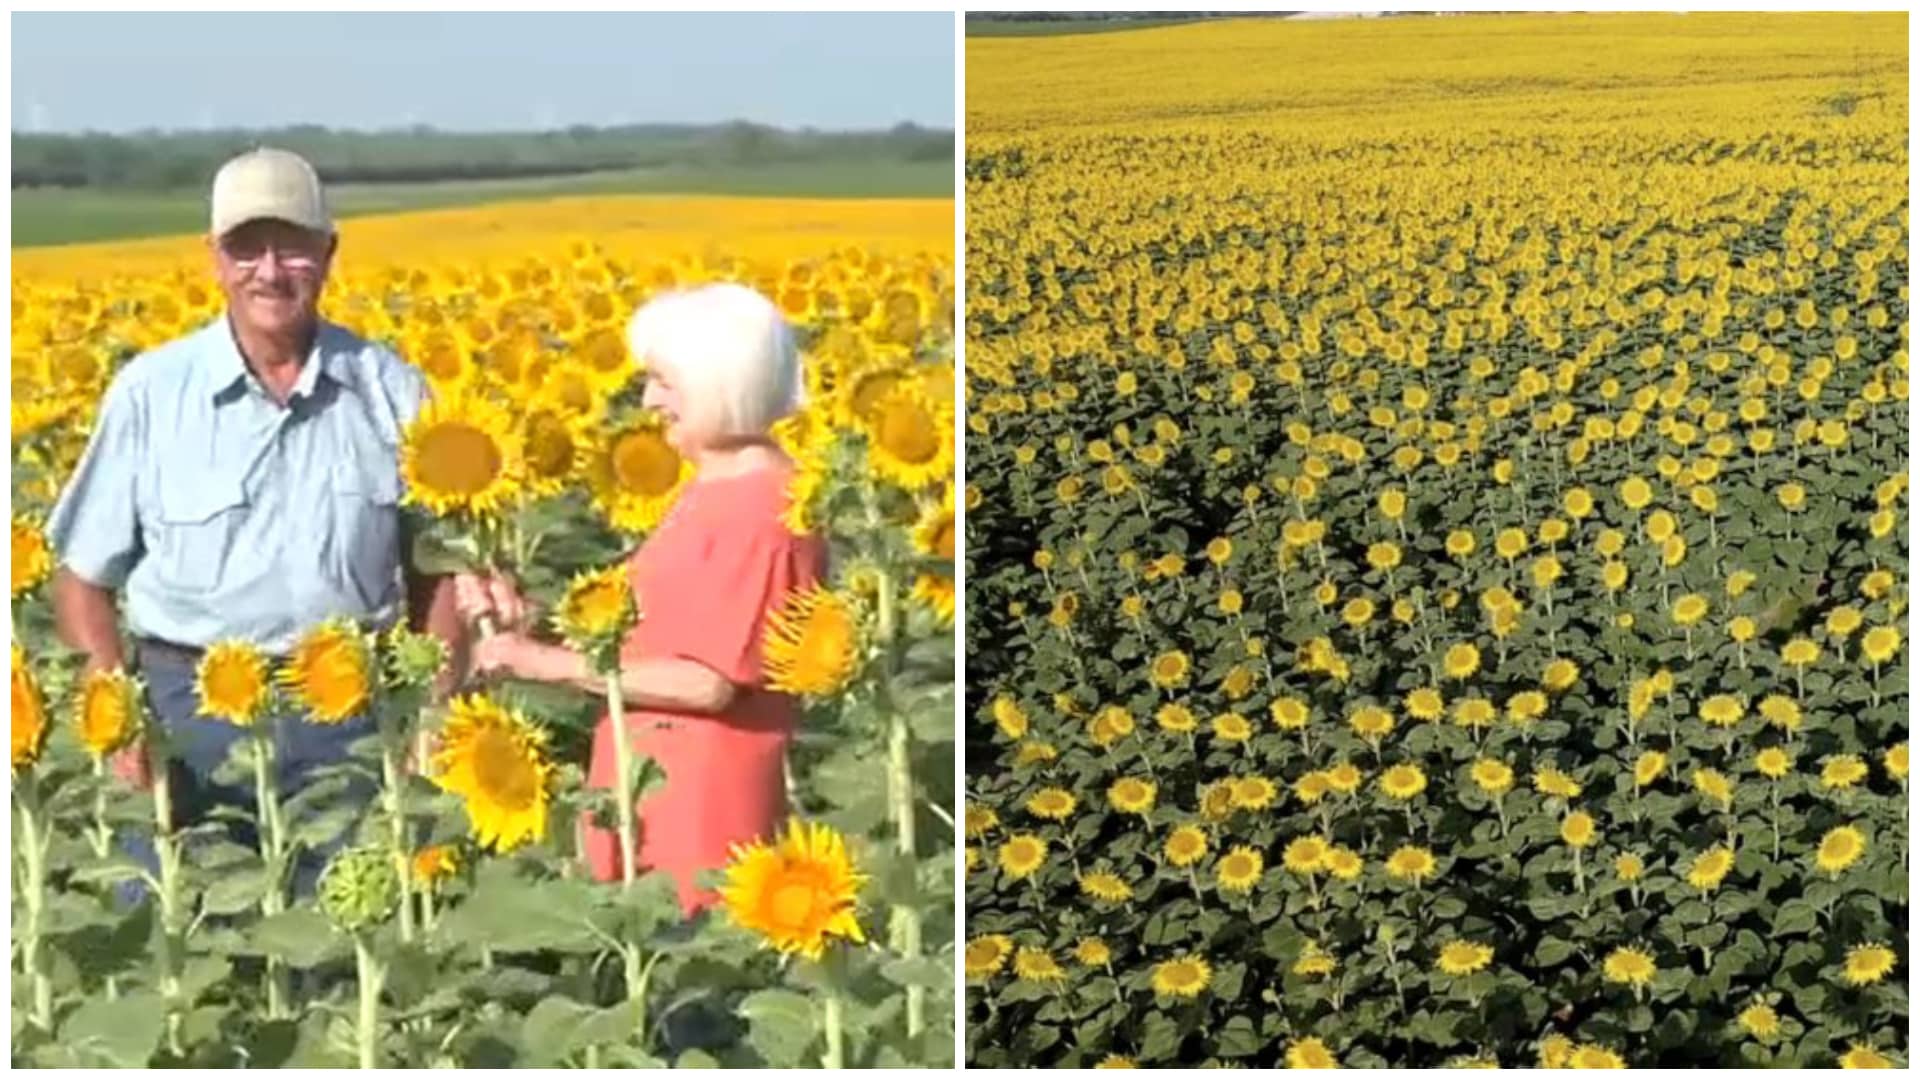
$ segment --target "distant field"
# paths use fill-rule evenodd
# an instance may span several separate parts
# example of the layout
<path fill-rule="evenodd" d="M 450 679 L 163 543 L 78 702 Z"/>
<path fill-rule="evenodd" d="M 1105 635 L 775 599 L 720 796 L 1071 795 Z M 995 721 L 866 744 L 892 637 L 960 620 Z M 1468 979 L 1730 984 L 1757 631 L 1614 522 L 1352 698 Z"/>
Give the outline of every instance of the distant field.
<path fill-rule="evenodd" d="M 823 198 L 952 197 L 954 167 L 947 161 L 909 162 L 883 160 L 792 164 L 719 170 L 647 169 L 540 178 L 400 184 L 339 185 L 328 190 L 335 214 L 340 217 L 586 194 L 677 194 Z M 188 233 L 203 230 L 206 222 L 206 192 L 199 190 L 150 192 L 44 189 L 13 192 L 13 247 L 34 247 Z"/>
<path fill-rule="evenodd" d="M 1148 29 L 1203 21 L 1197 18 L 1131 19 L 1099 19 L 1048 21 L 1000 20 L 967 21 L 965 31 L 967 37 L 1004 37 L 1057 36 Z"/>

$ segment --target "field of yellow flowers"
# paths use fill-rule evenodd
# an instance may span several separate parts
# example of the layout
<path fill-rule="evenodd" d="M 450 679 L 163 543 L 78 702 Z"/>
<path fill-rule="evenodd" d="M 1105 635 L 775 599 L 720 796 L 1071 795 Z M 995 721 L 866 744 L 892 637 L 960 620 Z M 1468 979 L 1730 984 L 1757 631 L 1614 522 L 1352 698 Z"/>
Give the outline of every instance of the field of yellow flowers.
<path fill-rule="evenodd" d="M 1902 1066 L 1908 1053 L 1907 411 L 1909 346 L 1906 16 L 1690 15 L 1413 18 L 1311 24 L 1241 21 L 1099 35 L 969 41 L 966 162 L 967 688 L 965 1007 L 969 1063 L 986 1066 L 1522 1067 Z"/>
<path fill-rule="evenodd" d="M 174 821 L 167 784 L 137 796 L 110 777 L 104 761 L 149 724 L 136 672 L 79 677 L 79 658 L 55 640 L 46 590 L 52 564 L 41 522 L 83 447 L 108 380 L 138 353 L 219 317 L 220 303 L 195 237 L 14 253 L 12 530 L 13 1062 L 54 1066 L 949 1065 L 952 1057 L 953 818 L 954 288 L 951 202 L 601 198 L 349 220 L 322 314 L 394 347 L 428 377 L 436 399 L 405 437 L 406 499 L 428 528 L 417 557 L 446 567 L 483 561 L 512 568 L 567 640 L 606 659 L 637 616 L 619 561 L 658 521 L 691 474 L 645 411 L 623 329 L 634 308 L 662 289 L 737 280 L 775 297 L 798 330 L 807 365 L 807 406 L 775 432 L 800 465 L 793 527 L 822 531 L 834 545 L 832 581 L 784 602 L 765 645 L 772 680 L 809 703 L 788 767 L 793 826 L 747 850 L 716 881 L 726 903 L 686 923 L 670 878 L 641 872 L 611 886 L 586 881 L 573 846 L 580 814 L 614 814 L 659 777 L 644 760 L 621 761 L 629 783 L 589 791 L 583 775 L 595 702 L 525 686 L 493 685 L 435 705 L 426 690 L 444 661 L 434 639 L 334 622 L 313 628 L 285 659 L 236 641 L 209 650 L 198 675 L 202 711 L 243 727 L 228 778 L 256 795 L 243 823 L 258 845 L 212 840 Z M 324 724 L 369 709 L 380 727 L 350 767 L 299 792 L 278 791 L 264 718 Z M 287 881 L 298 851 L 347 839 L 308 896 Z M 364 775 L 380 794 L 364 806 L 342 798 L 346 772 Z M 131 836 L 153 837 L 157 871 L 120 853 Z"/>

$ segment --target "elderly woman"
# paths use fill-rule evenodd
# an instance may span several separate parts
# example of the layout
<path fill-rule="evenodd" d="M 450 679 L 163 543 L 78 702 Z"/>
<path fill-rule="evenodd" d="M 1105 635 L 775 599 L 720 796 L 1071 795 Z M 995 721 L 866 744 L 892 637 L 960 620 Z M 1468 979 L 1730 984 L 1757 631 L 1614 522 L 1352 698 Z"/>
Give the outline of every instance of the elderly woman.
<path fill-rule="evenodd" d="M 643 402 L 663 415 L 671 443 L 693 464 L 696 473 L 662 523 L 628 559 L 629 576 L 644 616 L 623 646 L 620 682 L 632 745 L 664 769 L 666 783 L 638 805 L 637 865 L 673 874 L 689 914 L 717 898 L 696 885 L 696 874 L 726 864 L 732 845 L 770 836 L 785 815 L 784 756 L 799 715 L 796 701 L 763 685 L 761 646 L 766 618 L 792 590 L 812 584 L 825 574 L 826 548 L 819 537 L 794 535 L 783 522 L 794 465 L 767 433 L 770 426 L 798 406 L 799 364 L 791 334 L 774 305 L 749 288 L 717 285 L 658 297 L 636 313 L 628 327 L 632 354 L 648 366 Z M 527 608 L 511 582 L 463 574 L 455 583 L 461 612 L 471 620 L 490 615 L 508 629 L 475 645 L 475 669 L 604 692 L 585 655 L 526 635 Z M 621 876 L 617 833 L 588 824 L 583 843 L 592 872 L 603 881 Z M 609 788 L 616 773 L 612 721 L 603 715 L 595 734 L 588 783 Z"/>

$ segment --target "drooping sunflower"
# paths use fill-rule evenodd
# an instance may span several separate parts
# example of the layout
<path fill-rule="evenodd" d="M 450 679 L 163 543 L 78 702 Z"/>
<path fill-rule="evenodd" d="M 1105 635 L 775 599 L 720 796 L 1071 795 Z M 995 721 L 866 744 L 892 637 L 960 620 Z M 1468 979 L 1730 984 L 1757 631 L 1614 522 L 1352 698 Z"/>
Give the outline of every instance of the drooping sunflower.
<path fill-rule="evenodd" d="M 808 823 L 792 817 L 784 834 L 772 845 L 761 841 L 735 846 L 720 893 L 733 922 L 759 934 L 772 948 L 818 961 L 833 938 L 862 944 L 865 940 L 856 912 L 858 894 L 867 879 L 854 865 L 841 835 L 824 823 Z"/>
<path fill-rule="evenodd" d="M 853 600 L 844 594 L 816 585 L 794 591 L 768 617 L 763 644 L 763 656 L 769 687 L 788 693 L 826 698 L 844 691 L 858 674 L 863 651 L 860 620 Z"/>
<path fill-rule="evenodd" d="M 639 617 L 638 605 L 625 564 L 614 564 L 597 570 L 584 571 L 573 578 L 552 616 L 555 627 L 570 646 L 582 651 L 599 650 L 619 641 Z"/>
<path fill-rule="evenodd" d="M 30 768 L 37 762 L 43 750 L 49 729 L 42 694 L 23 649 L 15 643 L 12 648 L 11 742 L 12 746 L 12 772 L 17 773 Z"/>
<path fill-rule="evenodd" d="M 877 475 L 913 492 L 940 483 L 951 483 L 954 467 L 953 415 L 916 389 L 898 385 L 876 403 L 867 423 L 869 465 Z"/>
<path fill-rule="evenodd" d="M 53 568 L 52 553 L 43 531 L 37 523 L 19 515 L 13 515 L 12 522 L 11 596 L 17 599 L 35 589 L 51 575 Z"/>
<path fill-rule="evenodd" d="M 316 626 L 298 641 L 281 667 L 278 678 L 294 702 L 314 722 L 326 724 L 341 723 L 360 713 L 368 705 L 377 673 L 373 666 L 373 651 L 365 635 L 350 620 L 333 619 Z"/>
<path fill-rule="evenodd" d="M 488 518 L 501 512 L 520 492 L 523 467 L 521 438 L 511 417 L 503 407 L 475 394 L 430 400 L 405 431 L 401 452 L 401 470 L 406 489 L 403 502 L 424 507 L 436 515 L 463 514 Z"/>
<path fill-rule="evenodd" d="M 635 416 L 605 434 L 588 452 L 583 475 L 596 507 L 614 529 L 630 534 L 642 534 L 656 527 L 693 473 L 692 465 L 667 441 L 662 417 L 650 412 Z"/>
<path fill-rule="evenodd" d="M 1152 987 L 1157 994 L 1179 998 L 1195 998 L 1206 990 L 1212 978 L 1212 970 L 1209 963 L 1202 957 L 1187 955 L 1157 964 L 1152 971 L 1151 981 Z"/>
<path fill-rule="evenodd" d="M 95 758 L 104 758 L 133 742 L 140 734 L 143 721 L 140 682 L 121 669 L 90 671 L 83 681 L 77 705 L 76 724 L 81 742 Z"/>
<path fill-rule="evenodd" d="M 541 727 L 484 696 L 472 695 L 452 700 L 433 762 L 433 779 L 444 790 L 463 797 L 475 841 L 499 854 L 545 838 L 554 768 L 547 755 L 547 734 Z"/>
<path fill-rule="evenodd" d="M 202 714 L 242 727 L 250 727 L 258 721 L 271 704 L 273 687 L 265 656 L 250 643 L 238 639 L 219 642 L 207 649 L 197 667 L 196 688 Z"/>

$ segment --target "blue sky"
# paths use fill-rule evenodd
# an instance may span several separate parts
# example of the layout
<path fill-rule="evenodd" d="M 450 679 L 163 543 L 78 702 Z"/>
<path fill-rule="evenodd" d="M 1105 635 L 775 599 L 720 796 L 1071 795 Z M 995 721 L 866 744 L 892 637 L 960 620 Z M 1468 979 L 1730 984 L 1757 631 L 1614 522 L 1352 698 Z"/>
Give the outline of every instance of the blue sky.
<path fill-rule="evenodd" d="M 881 128 L 905 121 L 941 128 L 954 127 L 954 35 L 952 14 L 609 14 L 403 13 L 389 14 L 20 14 L 12 15 L 12 122 L 16 132 L 278 126 L 297 122 L 363 130 L 428 124 L 450 130 L 521 130 L 583 124 L 748 120 L 785 127 Z"/>

